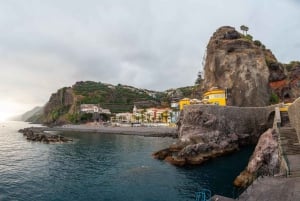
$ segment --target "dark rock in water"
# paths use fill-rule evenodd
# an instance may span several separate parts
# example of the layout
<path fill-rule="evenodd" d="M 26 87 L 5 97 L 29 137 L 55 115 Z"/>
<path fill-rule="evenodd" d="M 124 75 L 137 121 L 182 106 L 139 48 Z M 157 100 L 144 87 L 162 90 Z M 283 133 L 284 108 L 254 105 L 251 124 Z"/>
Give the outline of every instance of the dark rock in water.
<path fill-rule="evenodd" d="M 19 132 L 21 133 L 25 136 L 27 140 L 37 142 L 50 143 L 65 142 L 72 141 L 72 139 L 69 139 L 59 135 L 56 135 L 44 132 L 42 128 L 30 127 L 32 128 L 28 128 L 20 129 Z"/>

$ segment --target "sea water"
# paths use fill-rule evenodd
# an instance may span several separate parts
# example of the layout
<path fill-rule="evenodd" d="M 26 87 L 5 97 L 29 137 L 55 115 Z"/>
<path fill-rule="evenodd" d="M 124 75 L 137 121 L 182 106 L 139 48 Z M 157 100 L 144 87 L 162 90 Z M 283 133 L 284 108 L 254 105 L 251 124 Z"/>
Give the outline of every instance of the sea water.
<path fill-rule="evenodd" d="M 66 137 L 72 138 L 74 142 L 62 144 L 46 144 L 38 142 L 30 142 L 25 139 L 22 134 L 17 132 L 18 129 L 31 126 L 23 122 L 1 122 L 0 127 L 0 201 L 16 200 L 25 201 L 73 201 L 77 200 L 91 201 L 95 200 L 104 201 L 184 201 L 195 200 L 195 192 L 203 188 L 211 190 L 213 194 L 217 194 L 232 197 L 233 189 L 232 183 L 235 177 L 244 169 L 253 148 L 246 148 L 237 153 L 212 160 L 200 166 L 176 167 L 162 161 L 156 160 L 150 156 L 153 152 L 167 147 L 176 140 L 169 138 L 129 136 L 111 134 L 79 133 L 74 132 L 62 133 Z"/>

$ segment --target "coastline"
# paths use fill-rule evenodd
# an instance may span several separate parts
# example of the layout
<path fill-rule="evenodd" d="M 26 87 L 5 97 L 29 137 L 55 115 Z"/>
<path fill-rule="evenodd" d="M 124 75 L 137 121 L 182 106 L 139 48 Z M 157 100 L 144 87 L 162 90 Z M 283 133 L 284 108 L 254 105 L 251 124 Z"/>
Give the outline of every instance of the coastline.
<path fill-rule="evenodd" d="M 177 132 L 177 128 L 171 127 L 117 127 L 109 126 L 89 125 L 63 125 L 65 126 L 53 127 L 38 127 L 43 131 L 50 131 L 71 132 L 77 132 L 94 133 L 109 134 L 130 135 L 149 137 L 168 137 L 177 138 L 178 136 Z"/>

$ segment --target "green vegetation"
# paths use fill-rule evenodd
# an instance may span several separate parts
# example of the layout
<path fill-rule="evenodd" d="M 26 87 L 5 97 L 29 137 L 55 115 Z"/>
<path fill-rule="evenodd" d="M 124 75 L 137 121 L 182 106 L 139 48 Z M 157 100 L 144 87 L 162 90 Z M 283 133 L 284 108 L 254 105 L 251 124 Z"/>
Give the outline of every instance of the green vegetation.
<path fill-rule="evenodd" d="M 56 122 L 61 116 L 67 113 L 68 113 L 68 112 L 70 108 L 70 106 L 65 106 L 61 105 L 63 106 L 58 106 L 55 108 L 51 110 L 50 114 L 47 115 L 49 115 L 48 118 L 50 118 L 52 122 Z"/>
<path fill-rule="evenodd" d="M 280 102 L 280 100 L 276 93 L 272 92 L 274 93 L 271 93 L 270 100 L 269 98 L 270 104 L 276 104 Z"/>
<path fill-rule="evenodd" d="M 257 40 L 255 40 L 253 41 L 254 45 L 255 45 L 259 47 L 263 46 L 262 45 L 261 41 Z"/>
<path fill-rule="evenodd" d="M 142 101 L 160 101 L 160 97 L 156 96 L 161 94 L 154 92 L 138 89 L 130 86 L 118 84 L 117 86 L 110 85 L 99 82 L 85 81 L 87 82 L 77 82 L 73 87 L 75 95 L 79 97 L 80 104 L 100 104 L 103 108 L 110 109 L 111 113 L 127 112 L 131 111 L 135 102 Z"/>
<path fill-rule="evenodd" d="M 178 91 L 179 89 L 182 93 L 184 98 L 185 97 L 191 98 L 193 94 L 194 88 L 193 86 L 189 86 L 185 87 L 178 88 Z"/>
<path fill-rule="evenodd" d="M 249 34 L 245 35 L 244 34 L 244 38 L 249 41 L 252 41 L 253 40 L 253 36 Z"/>
<path fill-rule="evenodd" d="M 289 72 L 296 68 L 296 67 L 300 67 L 300 61 L 291 61 L 290 63 L 285 65 L 285 67 L 287 70 Z"/>
<path fill-rule="evenodd" d="M 169 107 L 172 99 L 175 98 L 191 97 L 193 93 L 194 87 L 184 87 L 177 89 L 168 90 L 167 92 L 159 92 L 136 88 L 129 86 L 119 84 L 116 86 L 99 82 L 86 81 L 84 82 L 77 82 L 71 87 L 67 87 L 60 89 L 52 95 L 48 103 L 46 104 L 43 116 L 44 123 L 52 125 L 51 124 L 77 123 L 91 121 L 95 118 L 103 120 L 109 120 L 109 115 L 102 114 L 98 117 L 94 117 L 93 114 L 80 113 L 80 104 L 94 104 L 99 105 L 104 109 L 109 109 L 111 113 L 132 112 L 133 106 L 136 105 L 141 108 L 154 107 Z"/>
<path fill-rule="evenodd" d="M 197 75 L 196 82 L 195 80 L 195 85 L 198 85 L 202 83 L 203 81 L 203 80 L 202 76 L 203 78 L 202 73 L 200 70 Z"/>

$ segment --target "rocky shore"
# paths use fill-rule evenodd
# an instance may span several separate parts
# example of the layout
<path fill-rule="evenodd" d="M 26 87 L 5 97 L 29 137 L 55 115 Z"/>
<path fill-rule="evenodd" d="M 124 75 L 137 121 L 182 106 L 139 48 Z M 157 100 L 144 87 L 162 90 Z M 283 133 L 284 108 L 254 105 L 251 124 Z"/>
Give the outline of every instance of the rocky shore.
<path fill-rule="evenodd" d="M 46 132 L 45 132 L 44 128 L 32 127 L 28 128 L 20 129 L 19 132 L 24 134 L 23 135 L 26 137 L 27 140 L 36 142 L 51 143 L 63 143 L 68 142 L 73 140 L 71 139 L 69 139 L 60 135 L 51 134 Z"/>
<path fill-rule="evenodd" d="M 190 164 L 193 165 L 198 165 L 210 159 L 233 152 L 245 145 L 256 144 L 261 134 L 265 132 L 267 129 L 272 127 L 274 116 L 274 106 L 266 107 L 222 107 L 214 105 L 192 105 L 187 107 L 182 112 L 178 124 L 178 133 L 179 139 L 177 143 L 157 152 L 153 153 L 153 157 L 157 159 L 164 160 L 174 165 L 182 166 Z"/>

